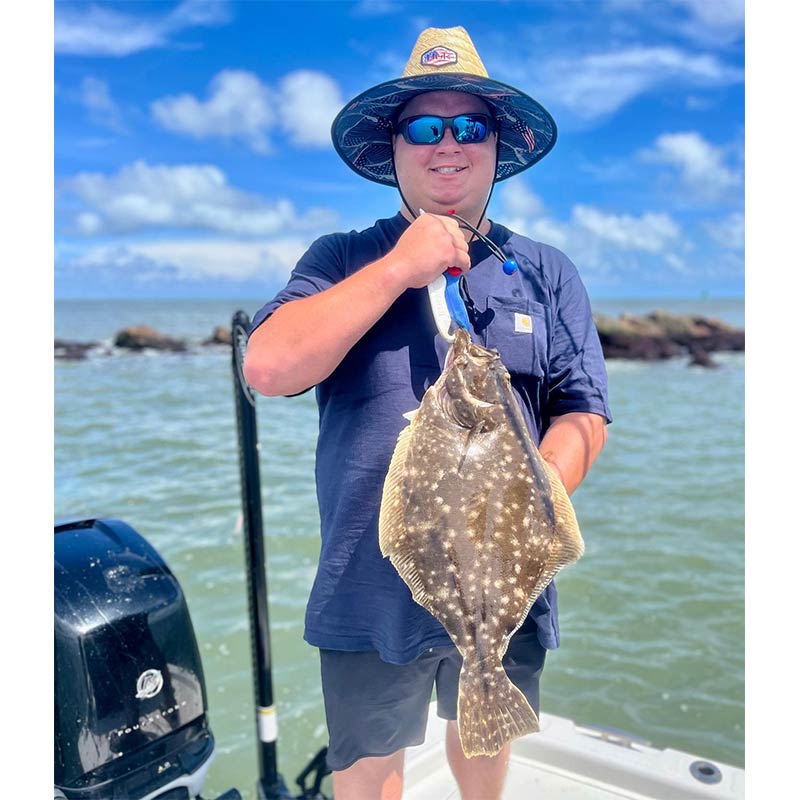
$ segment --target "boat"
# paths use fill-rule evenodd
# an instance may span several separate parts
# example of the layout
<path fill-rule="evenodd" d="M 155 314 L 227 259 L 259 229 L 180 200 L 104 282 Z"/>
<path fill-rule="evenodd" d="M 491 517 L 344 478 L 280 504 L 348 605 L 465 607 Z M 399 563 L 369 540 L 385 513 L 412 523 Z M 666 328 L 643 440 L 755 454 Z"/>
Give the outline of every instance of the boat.
<path fill-rule="evenodd" d="M 527 800 L 531 798 L 563 798 L 569 800 L 707 800 L 712 798 L 739 799 L 745 796 L 744 769 L 672 749 L 657 749 L 643 739 L 615 729 L 578 724 L 567 718 L 543 712 L 539 715 L 541 731 L 523 736 L 512 743 L 509 769 L 501 800 Z M 406 750 L 404 800 L 459 800 L 460 794 L 446 761 L 445 748 L 446 723 L 436 715 L 435 703 L 430 707 L 424 744 Z"/>
<path fill-rule="evenodd" d="M 202 800 L 203 783 L 216 748 L 207 715 L 207 698 L 199 649 L 184 596 L 174 575 L 146 538 L 122 520 L 99 517 L 58 521 L 55 526 L 55 666 L 54 797 L 58 800 Z M 542 712 L 540 732 L 515 739 L 502 800 L 526 800 L 530 797 L 572 800 L 706 800 L 741 800 L 744 796 L 744 769 L 673 749 L 659 749 L 634 735 Z M 250 321 L 242 311 L 232 321 L 232 359 L 236 404 L 256 722 L 254 744 L 258 752 L 259 774 L 255 787 L 258 800 L 331 800 L 321 787 L 329 771 L 325 763 L 326 747 L 318 752 L 296 779 L 299 794 L 289 790 L 277 764 L 277 715 L 272 686 L 265 543 L 263 534 L 255 398 L 240 370 Z M 445 725 L 431 704 L 424 743 L 406 750 L 403 800 L 454 800 L 460 796 L 445 756 Z M 241 800 L 240 790 L 232 787 L 214 800 Z"/>

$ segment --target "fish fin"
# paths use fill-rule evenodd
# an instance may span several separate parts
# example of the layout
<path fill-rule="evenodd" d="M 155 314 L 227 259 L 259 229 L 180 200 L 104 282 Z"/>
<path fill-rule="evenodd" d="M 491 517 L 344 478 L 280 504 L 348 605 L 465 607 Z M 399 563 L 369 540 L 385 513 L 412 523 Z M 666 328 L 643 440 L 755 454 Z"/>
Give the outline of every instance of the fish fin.
<path fill-rule="evenodd" d="M 398 540 L 406 531 L 403 510 L 402 485 L 405 472 L 405 464 L 411 438 L 412 425 L 408 425 L 400 432 L 383 486 L 382 498 L 379 519 L 379 541 L 381 552 L 384 557 L 392 555 Z"/>
<path fill-rule="evenodd" d="M 547 581 L 562 567 L 578 560 L 584 551 L 584 546 L 573 507 L 565 488 L 555 470 L 542 456 L 531 440 L 528 428 L 513 392 L 508 376 L 502 377 L 499 373 L 495 373 L 499 392 L 504 399 L 504 404 L 508 414 L 509 426 L 527 454 L 532 472 L 542 491 L 546 492 L 548 483 L 555 521 L 556 539 L 559 545 L 554 554 L 553 564 L 554 568 Z"/>
<path fill-rule="evenodd" d="M 584 554 L 584 544 L 573 507 L 566 490 L 556 472 L 545 460 L 540 459 L 549 479 L 555 524 L 555 537 L 546 562 L 541 571 L 531 593 L 528 608 L 523 618 L 527 616 L 535 601 L 562 568 L 577 561 Z"/>
<path fill-rule="evenodd" d="M 479 663 L 465 659 L 460 672 L 457 716 L 459 733 L 464 754 L 469 758 L 478 755 L 494 756 L 510 741 L 526 734 L 539 731 L 539 720 L 524 694 L 511 682 L 502 666 L 501 658 L 497 657 Z"/>
<path fill-rule="evenodd" d="M 423 584 L 415 563 L 414 543 L 408 538 L 404 512 L 403 488 L 405 475 L 406 462 L 412 437 L 413 424 L 403 429 L 400 433 L 384 484 L 379 519 L 379 544 L 382 555 L 388 557 L 402 579 L 409 588 L 415 601 L 434 614 L 433 599 Z"/>
<path fill-rule="evenodd" d="M 553 507 L 556 523 L 557 540 L 560 546 L 558 557 L 559 563 L 557 569 L 577 561 L 584 554 L 584 542 L 582 538 L 573 506 L 565 488 L 553 467 L 542 458 L 542 463 L 547 473 L 551 486 Z"/>
<path fill-rule="evenodd" d="M 419 408 L 406 412 L 404 413 L 401 415 L 410 422 L 418 412 Z"/>

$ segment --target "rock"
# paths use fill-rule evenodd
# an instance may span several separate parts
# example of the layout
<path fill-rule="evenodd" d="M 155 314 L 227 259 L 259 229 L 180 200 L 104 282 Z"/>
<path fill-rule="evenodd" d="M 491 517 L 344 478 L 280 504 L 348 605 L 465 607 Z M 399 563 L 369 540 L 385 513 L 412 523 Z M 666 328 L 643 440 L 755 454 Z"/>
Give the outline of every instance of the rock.
<path fill-rule="evenodd" d="M 696 322 L 696 318 L 685 315 L 680 315 L 658 310 L 649 314 L 645 318 L 663 332 L 665 336 L 677 342 L 687 345 L 695 339 L 704 337 L 708 332 L 708 328 Z"/>
<path fill-rule="evenodd" d="M 132 326 L 117 333 L 114 342 L 116 347 L 138 351 L 149 349 L 183 352 L 187 349 L 185 342 L 162 334 L 147 326 Z"/>
<path fill-rule="evenodd" d="M 708 352 L 723 350 L 744 351 L 744 332 L 722 321 L 699 316 L 673 314 L 663 311 L 655 311 L 646 317 L 664 331 L 665 335 L 680 344 L 690 348 L 696 343 Z"/>
<path fill-rule="evenodd" d="M 689 366 L 699 366 L 705 368 L 717 368 L 718 364 L 714 362 L 706 349 L 693 344 L 690 348 L 690 357 Z"/>
<path fill-rule="evenodd" d="M 643 320 L 626 315 L 618 320 L 605 315 L 595 314 L 595 321 L 604 355 L 607 359 L 620 358 L 651 360 L 659 360 L 673 357 L 682 353 L 682 348 L 667 338 L 663 331 Z"/>
<path fill-rule="evenodd" d="M 593 315 L 603 349 L 606 358 L 622 358 L 652 360 L 668 358 L 690 351 L 694 354 L 698 362 L 712 367 L 708 354 L 714 351 L 725 350 L 744 351 L 744 332 L 718 320 L 709 319 L 701 316 L 681 315 L 659 310 L 642 317 L 626 314 L 614 318 L 601 314 Z"/>
<path fill-rule="evenodd" d="M 54 339 L 54 358 L 68 360 L 77 360 L 86 359 L 88 351 L 100 346 L 100 342 L 82 342 Z"/>
<path fill-rule="evenodd" d="M 210 338 L 207 339 L 202 342 L 203 345 L 231 345 L 232 340 L 230 327 L 228 328 L 221 326 L 217 326 L 214 330 Z"/>
<path fill-rule="evenodd" d="M 622 314 L 620 317 L 620 322 L 623 326 L 625 331 L 629 334 L 659 339 L 665 339 L 670 338 L 665 330 L 655 322 L 645 317 L 640 317 L 630 314 Z"/>

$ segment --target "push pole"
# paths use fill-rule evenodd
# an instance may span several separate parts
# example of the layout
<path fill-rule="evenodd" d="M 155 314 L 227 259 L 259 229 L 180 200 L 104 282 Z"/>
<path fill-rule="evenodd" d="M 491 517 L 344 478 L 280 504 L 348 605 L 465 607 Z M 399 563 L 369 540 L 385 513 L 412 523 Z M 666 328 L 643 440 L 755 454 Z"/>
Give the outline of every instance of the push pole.
<path fill-rule="evenodd" d="M 236 311 L 232 321 L 232 359 L 244 525 L 245 555 L 250 623 L 258 741 L 259 778 L 257 784 L 258 800 L 281 800 L 292 797 L 277 767 L 277 718 L 273 695 L 266 570 L 258 445 L 254 392 L 245 381 L 242 368 L 250 323 L 249 317 L 242 311 Z"/>

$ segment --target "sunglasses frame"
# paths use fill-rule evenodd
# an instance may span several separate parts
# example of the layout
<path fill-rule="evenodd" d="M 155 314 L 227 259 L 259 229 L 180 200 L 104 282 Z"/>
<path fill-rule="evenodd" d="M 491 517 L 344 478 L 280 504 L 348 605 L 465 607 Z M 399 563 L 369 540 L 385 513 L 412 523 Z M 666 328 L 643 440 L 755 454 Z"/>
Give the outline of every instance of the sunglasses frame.
<path fill-rule="evenodd" d="M 395 135 L 402 135 L 408 144 L 416 146 L 427 146 L 439 144 L 444 137 L 445 131 L 449 129 L 455 141 L 460 145 L 471 144 L 480 144 L 488 141 L 491 134 L 497 130 L 495 120 L 488 114 L 481 112 L 471 112 L 449 117 L 433 114 L 424 114 L 408 117 L 396 123 Z M 454 125 L 455 120 L 466 117 L 477 117 L 485 120 L 486 134 L 484 138 L 476 141 L 460 142 L 456 136 Z M 429 142 L 415 142 L 410 139 L 408 131 L 408 125 L 417 120 L 429 118 L 441 121 L 442 129 L 437 140 Z"/>

